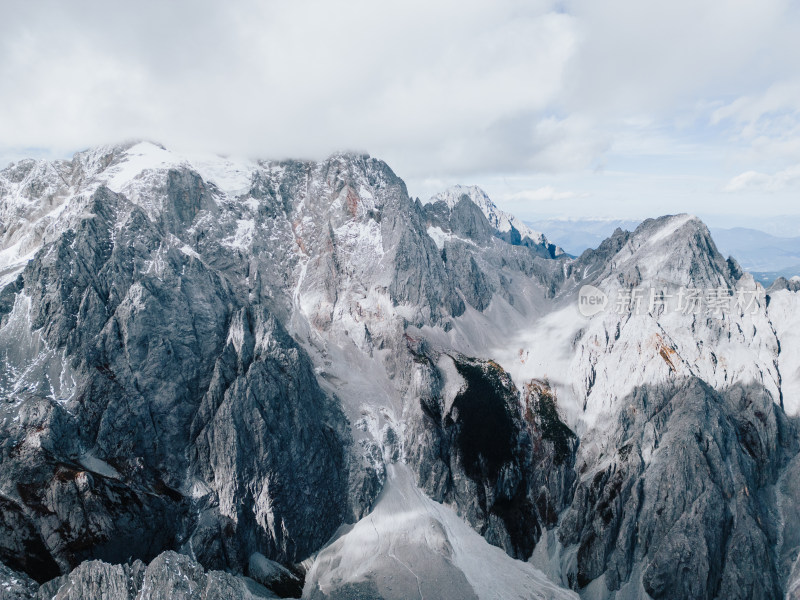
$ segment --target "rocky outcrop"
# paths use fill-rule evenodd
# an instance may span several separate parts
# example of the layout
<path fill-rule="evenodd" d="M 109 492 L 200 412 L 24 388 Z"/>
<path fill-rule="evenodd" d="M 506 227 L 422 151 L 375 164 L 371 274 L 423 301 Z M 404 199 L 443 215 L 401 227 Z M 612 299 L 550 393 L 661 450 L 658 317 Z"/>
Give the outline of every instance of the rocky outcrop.
<path fill-rule="evenodd" d="M 559 287 L 565 283 L 564 253 L 557 253 L 561 260 L 553 260 L 547 244 L 511 244 L 500 236 L 481 210 L 467 195 L 462 195 L 457 201 L 448 203 L 444 199 L 424 205 L 425 221 L 428 233 L 437 241 L 450 278 L 471 307 L 483 312 L 497 293 L 512 305 L 521 291 L 514 284 L 515 277 L 520 274 L 543 289 L 538 293 L 551 297 Z"/>
<path fill-rule="evenodd" d="M 318 388 L 309 359 L 264 306 L 249 302 L 246 291 L 192 253 L 167 244 L 171 236 L 184 236 L 193 223 L 211 213 L 211 191 L 195 173 L 169 169 L 163 191 L 161 219 L 152 220 L 140 206 L 102 186 L 92 194 L 77 225 L 40 250 L 21 275 L 12 310 L 7 313 L 0 336 L 5 342 L 1 499 L 8 534 L 0 542 L 0 559 L 42 581 L 94 557 L 117 563 L 134 557 L 147 561 L 166 548 L 187 547 L 194 554 L 194 542 L 203 541 L 196 554 L 206 565 L 243 570 L 250 554 L 257 550 L 282 562 L 298 561 L 324 542 L 343 519 L 347 476 L 345 457 L 349 436 L 335 402 Z"/>
<path fill-rule="evenodd" d="M 5 600 L 27 600 L 36 597 L 38 586 L 32 579 L 25 574 L 14 571 L 0 561 L 0 599 Z"/>
<path fill-rule="evenodd" d="M 268 312 L 243 309 L 231 321 L 228 343 L 215 365 L 212 382 L 200 405 L 191 429 L 190 471 L 194 479 L 192 484 L 203 490 L 197 505 L 201 512 L 186 547 L 205 565 L 243 570 L 250 555 L 258 551 L 286 564 L 297 563 L 323 544 L 344 518 L 346 507 L 345 441 L 349 433 L 342 428 L 342 415 L 318 387 L 308 359 Z"/>
<path fill-rule="evenodd" d="M 768 291 L 773 293 L 777 291 L 783 290 L 787 290 L 791 292 L 796 292 L 800 291 L 800 278 L 795 277 L 789 280 L 783 277 L 778 277 L 773 283 L 770 287 Z"/>
<path fill-rule="evenodd" d="M 207 571 L 187 556 L 168 551 L 158 555 L 148 566 L 138 560 L 123 564 L 111 564 L 96 560 L 85 562 L 69 573 L 38 586 L 0 565 L 0 597 L 4 600 L 81 600 L 89 599 L 104 600 L 253 600 L 263 598 L 279 598 L 273 592 L 253 580 L 220 571 Z"/>
<path fill-rule="evenodd" d="M 417 470 L 418 483 L 434 500 L 455 504 L 464 518 L 492 544 L 502 547 L 512 556 L 525 560 L 529 558 L 544 528 L 553 528 L 570 497 L 574 480 L 574 461 L 578 437 L 560 420 L 552 391 L 546 382 L 530 382 L 522 395 L 505 371 L 497 363 L 475 360 L 462 356 L 434 355 L 437 365 L 427 356 L 427 374 L 434 382 L 432 394 L 421 399 L 410 443 L 410 457 Z"/>
<path fill-rule="evenodd" d="M 549 258 L 556 258 L 565 255 L 564 251 L 559 247 L 551 242 L 540 232 L 533 230 L 515 216 L 500 210 L 483 190 L 476 186 L 456 185 L 434 196 L 429 201 L 431 205 L 437 205 L 439 211 L 456 208 L 459 203 L 464 200 L 479 210 L 485 216 L 485 222 L 491 227 L 491 234 L 513 246 L 524 246 L 531 249 L 538 255 Z"/>
<path fill-rule="evenodd" d="M 771 491 L 787 458 L 797 452 L 797 434 L 767 393 L 755 387 L 738 386 L 719 394 L 700 381 L 691 379 L 669 385 L 639 388 L 624 402 L 626 407 L 608 433 L 609 456 L 595 456 L 585 452 L 577 466 L 582 476 L 570 507 L 564 515 L 558 532 L 563 545 L 576 550 L 566 576 L 573 586 L 590 589 L 603 586 L 612 591 L 639 583 L 628 583 L 635 565 L 642 565 L 641 586 L 651 598 L 773 598 L 781 595 L 781 582 L 771 549 L 781 534 L 769 523 L 777 505 Z"/>

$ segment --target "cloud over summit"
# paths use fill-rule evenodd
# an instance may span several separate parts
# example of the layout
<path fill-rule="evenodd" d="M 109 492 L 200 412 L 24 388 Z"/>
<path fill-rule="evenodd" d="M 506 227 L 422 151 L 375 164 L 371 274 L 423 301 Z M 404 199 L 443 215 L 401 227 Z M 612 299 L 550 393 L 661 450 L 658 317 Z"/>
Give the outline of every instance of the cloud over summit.
<path fill-rule="evenodd" d="M 339 149 L 366 151 L 388 160 L 401 175 L 412 180 L 528 174 L 599 173 L 608 169 L 686 173 L 675 161 L 696 153 L 721 191 L 738 172 L 779 172 L 800 162 L 800 125 L 796 91 L 800 84 L 798 10 L 789 0 L 645 3 L 630 0 L 588 1 L 408 2 L 324 1 L 141 2 L 132 5 L 91 2 L 9 1 L 0 24 L 0 156 L 13 158 L 33 148 L 63 154 L 94 144 L 130 138 L 155 139 L 175 148 L 276 158 L 290 156 L 318 158 Z M 610 180 L 598 178 L 596 189 L 602 193 Z M 552 184 L 538 180 L 532 190 Z M 508 188 L 508 195 L 526 191 Z"/>

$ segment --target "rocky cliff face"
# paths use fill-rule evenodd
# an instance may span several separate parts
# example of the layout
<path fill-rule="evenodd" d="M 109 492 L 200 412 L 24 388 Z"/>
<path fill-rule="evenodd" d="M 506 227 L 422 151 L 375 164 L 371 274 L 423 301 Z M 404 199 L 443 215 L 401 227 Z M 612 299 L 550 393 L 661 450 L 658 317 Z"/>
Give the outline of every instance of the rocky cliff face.
<path fill-rule="evenodd" d="M 336 155 L 320 163 L 186 159 L 154 144 L 140 143 L 81 152 L 68 162 L 23 161 L 0 172 L 0 516 L 0 594 L 5 597 L 242 598 L 300 594 L 310 597 L 476 597 L 699 598 L 773 597 L 796 592 L 800 493 L 795 483 L 798 464 L 797 286 L 787 281 L 765 292 L 733 262 L 720 256 L 704 224 L 685 215 L 650 220 L 575 259 L 497 208 L 478 188 L 454 188 L 423 204 L 409 198 L 404 184 L 383 162 L 364 156 Z M 606 297 L 606 308 L 587 318 L 577 310 L 586 285 Z M 688 295 L 706 304 L 688 307 Z"/>
<path fill-rule="evenodd" d="M 417 469 L 419 485 L 435 500 L 454 504 L 471 525 L 493 544 L 503 548 L 510 555 L 524 560 L 529 558 L 543 530 L 556 524 L 559 515 L 566 506 L 574 480 L 574 460 L 578 437 L 560 420 L 548 383 L 543 381 L 530 381 L 522 394 L 508 375 L 497 363 L 441 354 L 430 359 L 428 377 L 441 379 L 430 386 L 431 394 L 420 398 L 419 412 L 413 422 L 413 433 L 409 445 L 409 457 Z"/>
<path fill-rule="evenodd" d="M 3 317 L 3 475 L 4 523 L 15 534 L 2 537 L 2 560 L 42 581 L 94 557 L 114 562 L 137 558 L 147 561 L 166 548 L 182 548 L 205 565 L 245 570 L 249 556 L 258 549 L 286 563 L 300 560 L 325 541 L 342 520 L 346 505 L 346 452 L 350 437 L 338 404 L 319 388 L 310 360 L 263 303 L 223 269 L 216 269 L 182 243 L 195 223 L 219 211 L 212 187 L 187 169 L 169 169 L 147 180 L 149 198 L 159 209 L 150 215 L 139 205 L 101 184 L 86 197 L 64 198 L 64 211 L 79 210 L 74 226 L 41 248 L 16 278 L 14 303 Z"/>

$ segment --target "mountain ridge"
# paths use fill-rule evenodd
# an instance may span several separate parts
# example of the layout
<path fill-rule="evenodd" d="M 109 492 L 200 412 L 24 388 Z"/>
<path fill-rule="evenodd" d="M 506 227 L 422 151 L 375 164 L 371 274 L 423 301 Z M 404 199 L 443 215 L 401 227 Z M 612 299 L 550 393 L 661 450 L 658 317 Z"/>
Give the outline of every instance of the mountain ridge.
<path fill-rule="evenodd" d="M 477 186 L 469 186 L 455 185 L 442 192 L 436 194 L 427 200 L 427 204 L 435 204 L 442 201 L 451 211 L 462 197 L 465 196 L 482 211 L 487 220 L 497 232 L 499 237 L 513 244 L 532 245 L 540 246 L 546 249 L 551 258 L 555 258 L 564 254 L 562 249 L 548 241 L 547 237 L 539 231 L 535 231 L 515 216 L 499 209 L 483 190 Z"/>
<path fill-rule="evenodd" d="M 735 257 L 744 269 L 754 274 L 758 281 L 767 287 L 776 279 L 781 276 L 789 278 L 800 273 L 800 265 L 797 261 L 800 257 L 800 238 L 783 235 L 770 234 L 763 230 L 750 227 L 724 227 L 712 225 L 709 228 L 722 254 Z M 586 249 L 595 248 L 618 227 L 628 230 L 634 230 L 642 221 L 611 218 L 599 219 L 586 219 L 550 218 L 536 218 L 535 223 L 542 229 L 547 231 L 552 239 L 556 240 L 571 254 L 578 256 Z"/>
<path fill-rule="evenodd" d="M 555 253 L 546 238 L 522 245 L 460 190 L 425 205 L 412 201 L 402 180 L 383 162 L 365 155 L 337 154 L 323 161 L 190 161 L 156 145 L 135 144 L 80 152 L 72 162 L 23 164 L 0 172 L 1 241 L 0 336 L 3 446 L 1 487 L 4 530 L 0 561 L 66 594 L 65 575 L 89 582 L 110 563 L 124 562 L 123 551 L 149 563 L 150 579 L 167 588 L 195 568 L 194 585 L 217 585 L 220 570 L 263 580 L 265 559 L 306 574 L 304 598 L 358 594 L 402 599 L 425 589 L 425 597 L 454 597 L 436 578 L 451 582 L 463 597 L 492 597 L 492 575 L 480 571 L 481 560 L 514 574 L 506 589 L 533 597 L 758 597 L 796 588 L 795 507 L 800 493 L 789 484 L 797 462 L 800 366 L 794 334 L 800 302 L 791 284 L 768 291 L 719 253 L 705 224 L 685 214 L 648 220 L 632 232 L 620 231 L 576 259 Z M 725 290 L 728 298 L 753 297 L 751 305 L 694 313 L 651 302 L 648 296 L 683 289 Z M 589 284 L 609 296 L 607 309 L 589 318 L 577 310 L 581 289 Z M 353 548 L 374 531 L 369 569 Z M 423 536 L 392 524 L 399 514 L 432 532 Z M 702 548 L 685 572 L 671 569 L 688 548 Z M 646 294 L 642 307 L 617 299 L 635 288 Z M 235 579 L 233 597 L 248 597 L 247 579 Z M 135 584 L 117 598 L 147 597 Z M 129 541 L 152 529 L 148 548 Z M 697 507 L 697 519 L 684 515 L 684 502 Z M 680 482 L 680 493 L 665 493 L 669 481 Z M 78 505 L 93 507 L 84 517 L 73 516 Z"/>

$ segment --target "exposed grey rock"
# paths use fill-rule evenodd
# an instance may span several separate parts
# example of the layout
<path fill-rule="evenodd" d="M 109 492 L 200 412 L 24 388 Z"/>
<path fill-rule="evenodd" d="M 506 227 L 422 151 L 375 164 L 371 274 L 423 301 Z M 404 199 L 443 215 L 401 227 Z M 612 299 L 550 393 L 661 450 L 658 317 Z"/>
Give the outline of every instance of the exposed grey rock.
<path fill-rule="evenodd" d="M 135 600 L 145 578 L 146 566 L 139 560 L 130 565 L 113 565 L 97 560 L 84 562 L 68 575 L 57 579 L 54 586 L 43 585 L 39 591 L 39 598 L 46 597 L 53 600 L 79 600 L 87 598 L 102 600 Z"/>
<path fill-rule="evenodd" d="M 675 320 L 599 317 L 576 326 L 568 344 L 551 349 L 568 355 L 550 380 L 519 355 L 501 366 L 491 360 L 530 321 L 558 317 L 533 343 L 549 350 L 577 289 L 585 283 L 624 289 L 654 283 L 732 289 L 753 282 L 734 261 L 722 258 L 703 223 L 684 215 L 648 220 L 633 232 L 620 232 L 573 261 L 544 238 L 467 193 L 421 205 L 385 163 L 366 156 L 336 155 L 322 162 L 258 162 L 233 192 L 184 160 L 118 179 L 136 144 L 80 152 L 72 161 L 24 161 L 0 173 L 0 241 L 3 249 L 19 243 L 20 256 L 0 266 L 0 556 L 15 594 L 31 594 L 39 581 L 39 597 L 236 598 L 268 593 L 243 572 L 275 588 L 296 580 L 276 581 L 266 571 L 300 575 L 294 564 L 316 554 L 314 577 L 344 597 L 446 593 L 439 575 L 467 598 L 472 590 L 444 528 L 446 507 L 407 499 L 390 475 L 403 462 L 429 496 L 452 507 L 490 542 L 518 559 L 547 554 L 548 574 L 591 598 L 633 597 L 768 598 L 796 592 L 800 493 L 796 489 L 798 434 L 781 410 L 785 351 L 762 305 L 756 316 Z M 397 506 L 438 514 L 429 541 L 378 539 L 380 577 L 339 570 L 348 531 L 369 534 L 370 512 L 383 498 L 385 536 Z M 693 332 L 687 347 L 678 347 L 681 330 Z M 407 567 L 391 581 L 398 555 Z M 576 395 L 569 410 L 559 389 Z"/>
<path fill-rule="evenodd" d="M 430 374 L 435 386 L 432 396 L 422 398 L 411 441 L 410 455 L 417 470 L 418 483 L 435 500 L 455 503 L 464 517 L 491 543 L 505 549 L 510 555 L 524 560 L 529 558 L 542 530 L 554 526 L 560 513 L 567 505 L 574 481 L 573 465 L 578 438 L 560 420 L 552 391 L 546 382 L 530 382 L 522 395 L 499 365 L 458 356 L 437 358 L 451 362 L 464 383 L 454 398 L 447 398 L 441 380 L 443 375 L 429 358 Z"/>
<path fill-rule="evenodd" d="M 216 541 L 197 553 L 207 564 L 242 569 L 249 554 L 258 549 L 283 562 L 301 559 L 325 540 L 343 519 L 347 475 L 344 464 L 347 435 L 333 401 L 320 391 L 307 358 L 262 305 L 246 306 L 246 295 L 196 257 L 163 246 L 168 231 L 179 233 L 208 210 L 210 193 L 196 174 L 168 171 L 162 223 L 155 222 L 125 198 L 101 187 L 86 204 L 90 215 L 40 251 L 24 270 L 17 298 L 30 297 L 29 323 L 21 311 L 19 327 L 41 338 L 52 366 L 7 399 L 3 441 L 3 520 L 11 532 L 0 541 L 1 557 L 42 581 L 91 557 L 117 562 L 133 557 L 149 560 L 163 549 L 212 534 Z M 213 479 L 191 490 L 196 473 Z M 242 517 L 248 533 L 234 535 Z"/>
<path fill-rule="evenodd" d="M 476 186 L 456 185 L 430 198 L 430 206 L 438 206 L 433 210 L 443 216 L 448 209 L 455 209 L 463 200 L 478 209 L 485 219 L 489 226 L 489 234 L 513 246 L 523 246 L 529 248 L 538 255 L 549 258 L 556 258 L 564 256 L 564 251 L 550 241 L 540 232 L 534 231 L 518 218 L 499 209 L 483 190 Z M 462 219 L 457 218 L 463 224 L 467 222 Z"/>
<path fill-rule="evenodd" d="M 625 287 L 638 286 L 643 280 L 656 276 L 661 280 L 677 285 L 689 285 L 704 289 L 721 285 L 733 287 L 734 282 L 743 275 L 735 261 L 729 262 L 719 253 L 707 227 L 696 217 L 669 215 L 655 219 L 647 219 L 638 226 L 634 232 L 628 232 L 618 229 L 596 249 L 588 249 L 568 268 L 571 274 L 579 275 L 582 280 L 599 280 L 612 277 Z M 677 221 L 677 229 L 663 240 L 659 240 L 659 233 Z M 650 265 L 647 258 L 652 256 L 659 259 Z M 621 264 L 625 259 L 634 257 L 638 259 Z M 655 267 L 657 272 L 649 272 Z"/>
<path fill-rule="evenodd" d="M 796 292 L 800 291 L 800 279 L 796 278 L 789 280 L 783 277 L 778 277 L 769 288 L 767 292 L 772 292 L 785 289 L 792 292 Z"/>
<path fill-rule="evenodd" d="M 169 551 L 161 554 L 148 565 L 141 580 L 141 584 L 136 593 L 135 600 L 253 600 L 259 598 L 277 598 L 274 594 L 256 582 L 221 571 L 208 571 L 185 555 Z"/>
<path fill-rule="evenodd" d="M 797 452 L 797 435 L 768 394 L 754 386 L 750 388 L 737 387 L 719 394 L 699 380 L 688 380 L 671 386 L 637 389 L 624 403 L 625 409 L 608 433 L 614 454 L 605 458 L 584 454 L 577 465 L 582 476 L 571 505 L 561 520 L 559 534 L 565 546 L 577 545 L 576 559 L 567 575 L 571 583 L 582 589 L 602 575 L 607 590 L 617 590 L 627 581 L 635 564 L 643 564 L 642 584 L 652 598 L 779 598 L 781 585 L 772 550 L 778 533 L 769 525 L 774 504 L 769 493 L 787 456 Z"/>
<path fill-rule="evenodd" d="M 211 384 L 202 402 L 192 427 L 191 469 L 198 479 L 214 491 L 213 507 L 202 513 L 200 539 L 190 538 L 189 543 L 202 563 L 243 569 L 249 556 L 259 550 L 285 563 L 297 562 L 323 544 L 345 516 L 345 480 L 343 440 L 347 434 L 340 428 L 341 416 L 318 387 L 307 358 L 268 312 L 243 309 L 231 320 L 228 344 L 217 362 Z M 209 531 L 208 518 L 213 512 L 216 525 Z"/>
<path fill-rule="evenodd" d="M 787 592 L 786 596 L 787 600 L 797 600 L 800 596 L 800 578 L 796 577 L 787 585 Z"/>
<path fill-rule="evenodd" d="M 465 194 L 452 206 L 443 201 L 425 205 L 424 210 L 427 226 L 438 228 L 453 237 L 443 241 L 441 252 L 442 258 L 446 264 L 449 276 L 470 305 L 480 311 L 487 309 L 495 293 L 500 293 L 512 306 L 515 301 L 514 294 L 518 293 L 512 284 L 515 277 L 520 276 L 531 278 L 544 288 L 543 295 L 552 296 L 557 288 L 565 282 L 564 257 L 559 260 L 552 260 L 548 244 L 509 244 L 491 225 L 483 213 Z"/>
<path fill-rule="evenodd" d="M 300 598 L 304 582 L 302 577 L 279 564 L 268 559 L 259 553 L 255 553 L 249 557 L 247 573 L 250 578 L 282 597 Z"/>
<path fill-rule="evenodd" d="M 777 534 L 779 542 L 777 546 L 777 562 L 778 574 L 790 599 L 800 595 L 800 528 L 796 527 L 800 519 L 800 453 L 790 461 L 782 472 L 776 487 L 776 499 L 778 518 Z"/>
<path fill-rule="evenodd" d="M 37 591 L 38 585 L 29 577 L 25 574 L 14 571 L 1 562 L 0 564 L 0 600 L 28 600 L 34 597 Z"/>
<path fill-rule="evenodd" d="M 220 571 L 206 571 L 198 564 L 187 556 L 169 551 L 158 555 L 148 566 L 139 561 L 128 564 L 109 564 L 98 560 L 86 561 L 69 573 L 39 586 L 0 565 L 0 598 L 11 600 L 231 600 L 247 600 L 279 598 L 266 588 L 251 580 Z"/>
<path fill-rule="evenodd" d="M 424 208 L 427 221 L 433 225 L 472 241 L 481 246 L 488 245 L 494 237 L 495 231 L 479 207 L 471 201 L 469 197 L 465 195 L 452 207 L 443 201 L 427 204 Z"/>

